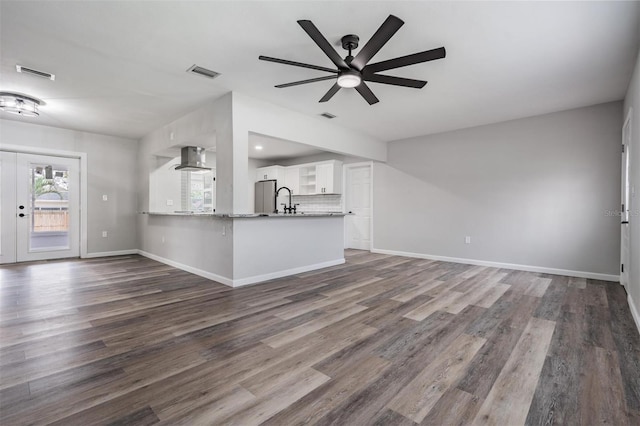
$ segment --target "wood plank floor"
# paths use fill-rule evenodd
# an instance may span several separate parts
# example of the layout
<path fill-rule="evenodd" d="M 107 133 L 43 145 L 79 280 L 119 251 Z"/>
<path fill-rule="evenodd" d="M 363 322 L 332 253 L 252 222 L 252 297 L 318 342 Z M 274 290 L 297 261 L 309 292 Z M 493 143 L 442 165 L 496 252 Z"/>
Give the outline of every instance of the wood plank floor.
<path fill-rule="evenodd" d="M 232 289 L 139 256 L 19 264 L 0 268 L 0 425 L 52 424 L 63 425 L 119 424 L 124 425 L 177 424 L 297 425 L 302 424 L 370 425 L 555 424 L 582 425 L 640 425 L 640 338 L 633 322 L 622 287 L 614 283 L 375 254 L 347 250 L 347 264 L 249 287 Z"/>

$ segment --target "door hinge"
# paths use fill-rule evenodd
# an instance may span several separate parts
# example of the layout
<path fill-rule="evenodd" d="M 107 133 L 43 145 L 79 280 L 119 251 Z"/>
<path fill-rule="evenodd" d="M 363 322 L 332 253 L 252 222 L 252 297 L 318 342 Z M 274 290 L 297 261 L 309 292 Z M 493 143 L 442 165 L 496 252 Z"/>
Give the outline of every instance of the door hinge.
<path fill-rule="evenodd" d="M 621 264 L 621 272 L 624 273 L 624 264 Z"/>
<path fill-rule="evenodd" d="M 622 204 L 621 207 L 622 213 L 626 212 L 625 211 L 625 204 Z"/>
<path fill-rule="evenodd" d="M 626 152 L 625 151 L 625 146 L 626 145 L 622 144 L 622 153 Z"/>

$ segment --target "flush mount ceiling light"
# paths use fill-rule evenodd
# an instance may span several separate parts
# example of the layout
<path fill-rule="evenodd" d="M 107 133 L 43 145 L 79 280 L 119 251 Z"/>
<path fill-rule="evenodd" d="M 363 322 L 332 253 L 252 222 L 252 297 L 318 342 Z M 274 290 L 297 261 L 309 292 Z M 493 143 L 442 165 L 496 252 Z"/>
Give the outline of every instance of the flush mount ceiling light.
<path fill-rule="evenodd" d="M 39 116 L 38 107 L 44 103 L 36 98 L 16 93 L 8 92 L 0 92 L 0 110 L 10 113 L 28 117 L 34 117 Z"/>
<path fill-rule="evenodd" d="M 260 145 L 256 145 L 254 148 L 256 149 L 254 150 L 261 150 L 264 148 Z"/>

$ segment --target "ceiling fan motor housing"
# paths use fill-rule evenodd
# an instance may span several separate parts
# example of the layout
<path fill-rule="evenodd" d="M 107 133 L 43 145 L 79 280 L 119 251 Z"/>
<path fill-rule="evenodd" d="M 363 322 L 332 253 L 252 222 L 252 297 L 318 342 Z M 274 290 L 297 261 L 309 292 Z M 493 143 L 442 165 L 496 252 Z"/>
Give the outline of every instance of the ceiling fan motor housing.
<path fill-rule="evenodd" d="M 346 35 L 342 37 L 341 41 L 343 49 L 350 51 L 356 49 L 358 46 L 359 41 L 359 37 L 357 35 L 351 34 L 350 35 Z"/>

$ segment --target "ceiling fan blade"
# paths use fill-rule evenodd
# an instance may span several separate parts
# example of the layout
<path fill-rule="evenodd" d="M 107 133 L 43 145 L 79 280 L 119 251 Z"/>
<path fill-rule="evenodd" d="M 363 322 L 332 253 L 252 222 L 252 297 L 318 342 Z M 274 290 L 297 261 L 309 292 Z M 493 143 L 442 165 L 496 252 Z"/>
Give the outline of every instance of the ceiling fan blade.
<path fill-rule="evenodd" d="M 298 23 L 303 29 L 338 68 L 346 69 L 350 67 L 348 65 L 340 55 L 336 51 L 310 20 L 297 20 Z"/>
<path fill-rule="evenodd" d="M 362 71 L 369 74 L 373 73 L 397 68 L 443 58 L 446 56 L 446 51 L 444 47 L 439 48 L 417 53 L 396 58 L 372 64 L 367 65 Z"/>
<path fill-rule="evenodd" d="M 355 88 L 366 101 L 371 105 L 376 103 L 380 101 L 379 100 L 373 93 L 367 85 L 363 81 L 357 86 Z"/>
<path fill-rule="evenodd" d="M 297 62 L 281 59 L 264 56 L 260 55 L 259 58 L 261 60 L 295 66 L 306 68 L 334 73 L 338 73 L 338 70 L 333 69 L 314 65 Z"/>
<path fill-rule="evenodd" d="M 393 15 L 389 15 L 387 18 L 366 44 L 362 48 L 351 62 L 352 66 L 359 70 L 362 70 L 368 62 L 389 40 L 399 29 L 405 22 Z"/>
<path fill-rule="evenodd" d="M 427 84 L 427 81 L 418 80 L 398 77 L 392 76 L 372 74 L 365 74 L 362 78 L 366 81 L 404 87 L 417 88 L 419 89 L 423 87 Z"/>
<path fill-rule="evenodd" d="M 319 101 L 320 102 L 326 102 L 332 98 L 341 88 L 336 82 L 329 90 Z"/>
<path fill-rule="evenodd" d="M 322 77 L 304 80 L 289 83 L 277 85 L 274 87 L 279 88 L 283 88 L 295 86 L 310 83 L 336 79 L 336 77 L 334 76 L 324 76 L 326 77 Z"/>

